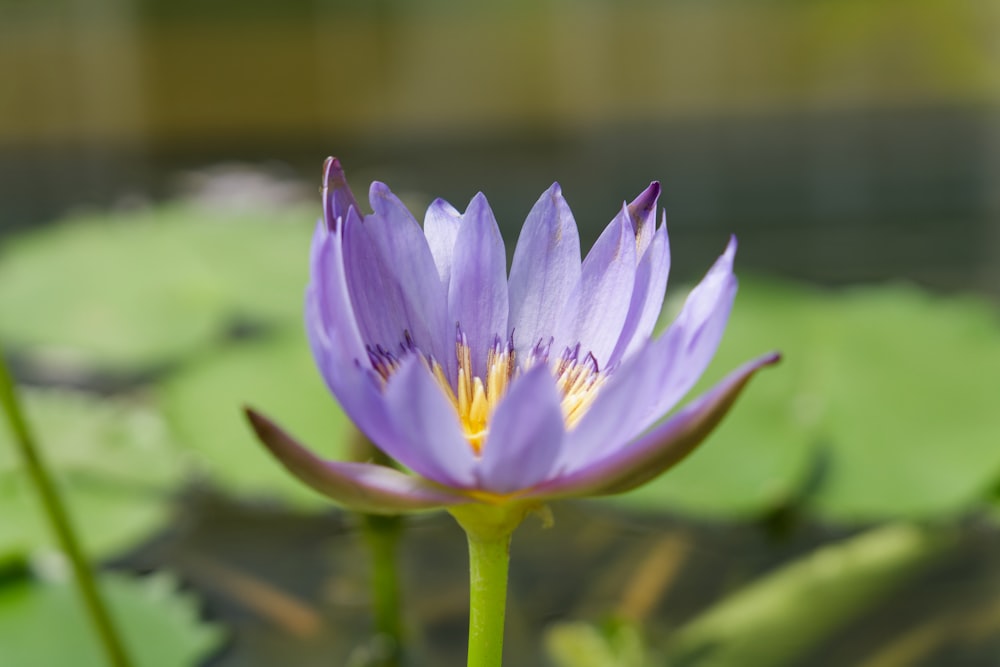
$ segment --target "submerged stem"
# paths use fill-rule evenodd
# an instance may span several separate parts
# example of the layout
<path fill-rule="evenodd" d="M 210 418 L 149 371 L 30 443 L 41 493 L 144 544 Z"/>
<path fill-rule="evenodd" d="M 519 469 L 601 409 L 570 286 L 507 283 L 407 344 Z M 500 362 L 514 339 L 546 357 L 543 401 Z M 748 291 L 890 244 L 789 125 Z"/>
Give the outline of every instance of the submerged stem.
<path fill-rule="evenodd" d="M 508 574 L 510 534 L 486 537 L 467 531 L 470 565 L 470 611 L 467 667 L 501 667 L 502 657 Z"/>
<path fill-rule="evenodd" d="M 41 499 L 44 511 L 62 549 L 71 563 L 79 591 L 105 651 L 109 664 L 113 667 L 129 667 L 131 663 L 97 586 L 94 574 L 85 556 L 69 516 L 37 447 L 18 400 L 14 383 L 0 350 L 0 407 L 5 412 L 26 470 Z"/>

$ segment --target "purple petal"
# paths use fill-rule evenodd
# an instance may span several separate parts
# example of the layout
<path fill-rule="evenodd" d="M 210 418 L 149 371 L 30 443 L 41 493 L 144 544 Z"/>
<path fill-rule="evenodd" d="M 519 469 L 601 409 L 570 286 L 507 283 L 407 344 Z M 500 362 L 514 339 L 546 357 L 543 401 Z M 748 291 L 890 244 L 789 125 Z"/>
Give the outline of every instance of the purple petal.
<path fill-rule="evenodd" d="M 506 253 L 498 225 L 485 197 L 480 192 L 471 201 L 463 217 L 455 245 L 452 275 L 448 295 L 450 321 L 459 323 L 467 338 L 471 351 L 474 376 L 486 378 L 487 353 L 497 336 L 506 338 L 508 309 L 508 294 L 506 278 Z"/>
<path fill-rule="evenodd" d="M 734 301 L 738 284 L 733 272 L 733 263 L 737 246 L 736 237 L 732 235 L 725 251 L 687 298 L 681 312 L 662 337 L 678 348 L 678 361 L 671 372 L 670 389 L 661 393 L 656 411 L 660 414 L 666 413 L 692 388 L 707 367 L 714 355 L 722 338 Z"/>
<path fill-rule="evenodd" d="M 679 317 L 661 338 L 651 341 L 616 369 L 576 428 L 569 434 L 564 456 L 573 458 L 564 462 L 571 469 L 606 455 L 628 442 L 669 411 L 696 383 L 713 357 L 720 341 L 731 309 L 737 285 L 731 270 L 736 240 L 731 240 L 727 249 L 699 285 L 691 292 Z"/>
<path fill-rule="evenodd" d="M 583 468 L 532 489 L 528 496 L 537 497 L 558 497 L 613 494 L 628 491 L 656 477 L 680 461 L 698 446 L 720 422 L 754 374 L 763 367 L 777 363 L 781 359 L 779 354 L 771 353 L 746 364 L 730 374 L 714 387 L 662 424 L 626 448 L 598 460 Z"/>
<path fill-rule="evenodd" d="M 633 231 L 636 242 L 636 256 L 641 257 L 646 250 L 653 238 L 656 227 L 656 212 L 658 199 L 661 189 L 659 182 L 654 181 L 634 200 L 627 205 L 628 215 L 633 227 Z"/>
<path fill-rule="evenodd" d="M 324 219 L 328 229 L 332 230 L 336 229 L 339 220 L 346 217 L 351 206 L 361 215 L 361 210 L 346 181 L 345 174 L 337 158 L 329 157 L 324 164 L 323 175 L 322 198 L 324 205 Z"/>
<path fill-rule="evenodd" d="M 342 228 L 331 233 L 324 222 L 320 221 L 317 225 L 312 240 L 310 256 L 310 282 L 307 291 L 306 328 L 310 335 L 321 337 L 328 341 L 335 338 L 339 348 L 349 359 L 365 359 L 365 351 L 348 290 L 344 264 Z"/>
<path fill-rule="evenodd" d="M 508 324 L 513 333 L 515 346 L 521 355 L 543 339 L 547 341 L 556 329 L 557 319 L 580 279 L 581 271 L 579 236 L 573 216 L 556 182 L 545 192 L 531 210 L 521 231 L 514 253 L 509 279 L 510 313 Z"/>
<path fill-rule="evenodd" d="M 619 338 L 629 310 L 636 272 L 636 238 L 628 210 L 623 204 L 622 211 L 605 229 L 583 261 L 580 281 L 567 303 L 555 334 L 554 350 L 560 351 L 579 342 L 583 351 L 592 353 L 601 368 L 606 366 Z"/>
<path fill-rule="evenodd" d="M 669 242 L 665 222 L 656 231 L 651 242 L 639 261 L 636 271 L 635 283 L 627 317 L 623 326 L 621 336 L 608 363 L 613 365 L 628 357 L 647 341 L 653 331 L 663 304 L 670 266 Z"/>
<path fill-rule="evenodd" d="M 351 212 L 343 221 L 343 234 L 344 262 L 348 288 L 355 315 L 362 338 L 368 344 L 397 352 L 400 341 L 404 339 L 404 331 L 410 328 L 405 295 L 386 260 L 372 238 L 371 226 L 363 222 L 357 214 Z"/>
<path fill-rule="evenodd" d="M 657 412 L 659 395 L 670 387 L 672 365 L 684 362 L 678 356 L 676 347 L 662 340 L 649 343 L 614 371 L 590 407 L 573 429 L 568 434 L 559 467 L 568 471 L 575 471 L 623 446 L 662 416 L 664 412 Z"/>
<path fill-rule="evenodd" d="M 371 185 L 370 200 L 375 214 L 365 218 L 363 223 L 371 248 L 361 260 L 348 264 L 355 268 L 355 277 L 348 273 L 352 296 L 364 294 L 366 318 L 373 321 L 388 318 L 398 326 L 395 339 L 367 340 L 377 342 L 394 349 L 404 340 L 404 331 L 409 333 L 418 348 L 432 355 L 450 371 L 454 365 L 454 328 L 447 323 L 446 294 L 425 237 L 418 223 L 386 186 L 376 182 Z M 357 298 L 355 302 L 358 311 L 363 310 Z M 347 246 L 348 253 L 354 250 Z M 387 313 L 379 315 L 381 309 Z"/>
<path fill-rule="evenodd" d="M 452 270 L 454 249 L 462 217 L 460 213 L 450 204 L 442 199 L 436 199 L 428 208 L 425 214 L 424 225 L 424 233 L 443 285 L 447 290 Z"/>
<path fill-rule="evenodd" d="M 507 493 L 529 487 L 549 477 L 560 451 L 564 434 L 564 424 L 559 395 L 549 368 L 544 364 L 538 364 L 516 379 L 490 420 L 490 431 L 484 446 L 479 475 L 481 488 L 498 493 Z"/>
<path fill-rule="evenodd" d="M 356 510 L 372 513 L 396 513 L 403 511 L 439 508 L 468 502 L 468 498 L 441 488 L 422 479 L 405 474 L 387 467 L 373 464 L 325 461 L 316 456 L 268 419 L 247 407 L 245 413 L 258 438 L 289 472 L 315 490 Z"/>
<path fill-rule="evenodd" d="M 393 435 L 382 440 L 372 438 L 373 442 L 388 455 L 424 477 L 447 486 L 465 488 L 475 486 L 474 468 L 477 462 L 473 449 L 464 436 L 454 407 L 419 355 L 410 355 L 389 379 L 384 392 L 387 424 Z"/>

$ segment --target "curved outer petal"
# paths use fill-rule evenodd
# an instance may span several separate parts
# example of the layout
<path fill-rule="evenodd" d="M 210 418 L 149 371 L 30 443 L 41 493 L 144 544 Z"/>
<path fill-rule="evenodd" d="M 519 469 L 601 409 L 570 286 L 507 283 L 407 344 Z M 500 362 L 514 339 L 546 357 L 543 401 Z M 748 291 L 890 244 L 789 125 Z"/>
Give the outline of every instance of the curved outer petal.
<path fill-rule="evenodd" d="M 475 486 L 475 470 L 477 459 L 463 433 L 454 407 L 422 359 L 415 353 L 403 360 L 399 369 L 390 376 L 384 391 L 384 398 L 387 408 L 385 416 L 391 435 L 383 440 L 372 438 L 373 442 L 388 455 L 428 479 L 450 487 L 469 488 Z"/>
<path fill-rule="evenodd" d="M 433 201 L 426 211 L 423 228 L 426 239 L 443 285 L 448 288 L 450 281 L 453 263 L 454 248 L 462 218 L 461 214 L 448 202 L 440 198 Z"/>
<path fill-rule="evenodd" d="M 564 433 L 564 424 L 558 391 L 549 368 L 544 364 L 538 364 L 516 379 L 491 418 L 489 434 L 484 446 L 479 472 L 479 487 L 497 493 L 507 493 L 531 486 L 549 477 L 561 449 Z"/>
<path fill-rule="evenodd" d="M 559 185 L 555 182 L 540 198 L 529 213 L 521 232 L 514 252 L 509 279 L 510 313 L 508 324 L 513 334 L 515 347 L 519 355 L 523 355 L 541 340 L 547 341 L 556 329 L 559 316 L 580 279 L 581 271 L 579 234 L 572 214 L 562 195 Z"/>
<path fill-rule="evenodd" d="M 289 472 L 315 490 L 356 510 L 372 513 L 396 513 L 403 511 L 440 508 L 468 502 L 468 498 L 439 487 L 420 478 L 404 474 L 391 468 L 374 464 L 326 461 L 316 456 L 267 418 L 249 408 L 245 408 L 246 415 L 258 438 Z"/>
<path fill-rule="evenodd" d="M 337 227 L 339 219 L 346 218 L 351 206 L 361 215 L 360 208 L 346 181 L 345 174 L 338 159 L 334 157 L 328 157 L 324 164 L 322 194 L 324 219 L 328 229 L 333 230 Z"/>
<path fill-rule="evenodd" d="M 480 192 L 471 201 L 463 217 L 454 250 L 452 276 L 448 293 L 449 317 L 452 324 L 460 324 L 470 347 L 474 376 L 486 378 L 487 353 L 497 337 L 506 338 L 508 310 L 508 292 L 506 278 L 506 254 L 500 230 L 484 195 Z"/>
<path fill-rule="evenodd" d="M 325 346 L 336 345 L 341 354 L 350 360 L 366 358 L 365 348 L 354 313 L 346 278 L 343 248 L 343 226 L 331 232 L 324 221 L 319 221 L 313 236 L 310 254 L 310 282 L 307 288 L 306 329 L 310 337 L 315 337 Z M 353 212 L 349 217 L 357 218 Z"/>
<path fill-rule="evenodd" d="M 648 247 L 641 257 L 637 266 L 635 282 L 628 313 L 619 339 L 609 361 L 611 366 L 627 358 L 648 340 L 652 333 L 663 305 L 670 267 L 669 241 L 665 222 L 657 229 Z"/>
<path fill-rule="evenodd" d="M 719 343 L 734 300 L 737 284 L 731 270 L 736 243 L 732 239 L 727 249 L 699 285 L 691 292 L 679 317 L 663 336 L 647 344 L 615 370 L 583 418 L 569 434 L 564 452 L 565 465 L 574 470 L 623 446 L 671 409 L 696 383 L 714 355 Z"/>
<path fill-rule="evenodd" d="M 582 351 L 592 353 L 601 368 L 606 366 L 619 338 L 628 313 L 636 274 L 636 238 L 627 208 L 624 204 L 622 210 L 604 230 L 582 263 L 581 278 L 566 305 L 556 331 L 553 349 L 557 353 L 580 342 Z"/>
<path fill-rule="evenodd" d="M 559 497 L 614 494 L 628 491 L 656 477 L 680 461 L 698 446 L 718 424 L 731 407 L 742 390 L 757 371 L 780 360 L 780 355 L 772 353 L 749 362 L 730 374 L 714 387 L 669 419 L 629 446 L 598 460 L 575 472 L 561 476 L 538 486 L 526 493 L 525 497 Z"/>
<path fill-rule="evenodd" d="M 382 338 L 373 340 L 365 336 L 368 343 L 379 343 L 394 351 L 404 339 L 404 332 L 408 332 L 419 349 L 433 355 L 449 372 L 454 370 L 454 330 L 447 325 L 446 295 L 425 237 L 418 223 L 386 186 L 377 182 L 372 184 L 370 198 L 375 214 L 366 218 L 355 234 L 346 236 L 348 282 L 359 320 L 386 323 L 397 328 L 394 340 L 389 331 L 377 330 Z"/>
<path fill-rule="evenodd" d="M 737 246 L 736 236 L 731 236 L 723 255 L 719 257 L 702 280 L 689 294 L 680 313 L 661 338 L 677 346 L 680 362 L 672 369 L 670 391 L 661 392 L 655 411 L 661 415 L 671 409 L 696 383 L 714 356 L 725 330 L 739 284 L 732 270 Z"/>

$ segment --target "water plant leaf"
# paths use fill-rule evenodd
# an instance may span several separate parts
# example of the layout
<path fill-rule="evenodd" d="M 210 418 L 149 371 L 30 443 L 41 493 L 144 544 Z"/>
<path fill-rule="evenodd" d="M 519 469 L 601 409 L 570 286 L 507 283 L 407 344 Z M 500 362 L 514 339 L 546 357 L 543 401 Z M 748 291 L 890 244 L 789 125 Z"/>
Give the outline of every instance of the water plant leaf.
<path fill-rule="evenodd" d="M 348 460 L 353 428 L 327 390 L 314 364 L 303 331 L 271 339 L 245 342 L 226 349 L 172 377 L 159 389 L 165 417 L 175 437 L 191 454 L 203 471 L 226 490 L 245 497 L 271 497 L 309 506 L 327 505 L 330 501 L 303 485 L 282 468 L 254 437 L 243 412 L 244 405 L 263 407 L 301 441 L 326 458 Z"/>
<path fill-rule="evenodd" d="M 765 512 L 787 502 L 799 502 L 823 517 L 844 522 L 895 516 L 912 517 L 937 516 L 962 511 L 980 502 L 1000 470 L 1000 448 L 995 447 L 1000 419 L 995 407 L 1000 371 L 1000 319 L 990 304 L 976 298 L 933 296 L 914 287 L 901 285 L 830 291 L 745 279 L 724 341 L 703 386 L 741 360 L 775 347 L 785 354 L 781 368 L 756 381 L 705 446 L 667 476 L 621 500 L 636 507 L 671 507 L 709 516 L 745 516 Z"/>
<path fill-rule="evenodd" d="M 171 497 L 183 479 L 185 466 L 181 454 L 170 439 L 164 422 L 154 408 L 137 401 L 104 400 L 78 393 L 56 390 L 23 390 L 22 395 L 43 456 L 56 481 L 88 552 L 98 558 L 129 547 L 166 522 L 171 513 Z M 20 462 L 8 429 L 0 428 L 0 545 L 0 553 L 29 555 L 56 545 L 42 514 L 40 503 Z"/>
<path fill-rule="evenodd" d="M 197 350 L 223 332 L 233 318 L 296 324 L 301 321 L 301 295 L 306 281 L 309 240 L 315 215 L 297 208 L 282 213 L 222 212 L 190 205 L 176 204 L 126 213 L 82 216 L 8 240 L 0 251 L 0 312 L 7 314 L 0 321 L 0 335 L 12 345 L 46 361 L 116 369 L 161 364 Z"/>
<path fill-rule="evenodd" d="M 780 568 L 726 597 L 680 628 L 670 639 L 667 665 L 738 667 L 749 664 L 765 667 L 791 664 L 804 653 L 870 604 L 891 591 L 956 542 L 953 534 L 903 523 L 882 526 L 816 550 Z"/>
<path fill-rule="evenodd" d="M 179 593 L 176 580 L 167 574 L 162 573 L 141 579 L 115 574 L 103 574 L 99 582 L 136 667 L 174 667 L 197 664 L 219 647 L 222 636 L 220 629 L 199 621 L 196 601 L 189 595 Z M 69 582 L 43 582 L 26 579 L 0 586 L 0 664 L 39 667 L 103 667 L 107 663 L 73 587 Z"/>

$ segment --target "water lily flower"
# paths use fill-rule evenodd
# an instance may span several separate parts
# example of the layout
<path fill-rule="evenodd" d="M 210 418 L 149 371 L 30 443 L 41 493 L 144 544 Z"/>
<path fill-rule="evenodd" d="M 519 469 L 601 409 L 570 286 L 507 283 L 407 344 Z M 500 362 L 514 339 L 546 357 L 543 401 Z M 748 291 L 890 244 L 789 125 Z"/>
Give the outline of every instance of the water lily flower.
<path fill-rule="evenodd" d="M 549 499 L 622 493 L 654 478 L 689 454 L 715 428 L 756 371 L 779 360 L 769 353 L 740 366 L 706 392 L 664 419 L 703 374 L 721 339 L 738 286 L 732 270 L 736 238 L 689 295 L 678 317 L 659 337 L 651 338 L 663 302 L 671 258 L 665 221 L 656 225 L 659 184 L 654 182 L 614 217 L 582 261 L 577 225 L 557 183 L 545 191 L 529 213 L 519 236 L 508 275 L 504 241 L 485 197 L 478 193 L 462 213 L 440 198 L 429 206 L 422 226 L 385 184 L 374 182 L 368 195 L 373 214 L 363 213 L 336 158 L 324 165 L 323 214 L 312 241 L 310 282 L 306 294 L 306 327 L 316 363 L 329 389 L 356 426 L 401 467 L 324 460 L 256 411 L 246 411 L 258 437 L 290 472 L 317 491 L 351 507 L 375 514 L 446 507 L 462 522 L 474 507 L 480 516 L 496 516 L 506 531 L 524 516 L 503 508 L 536 508 Z"/>

